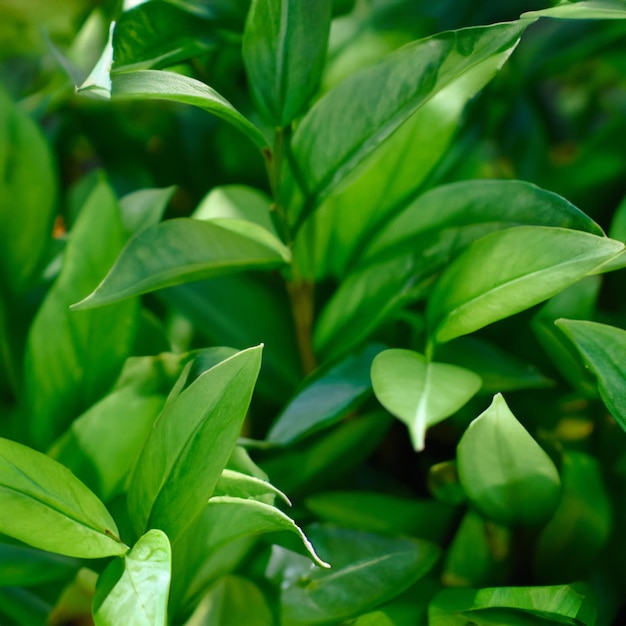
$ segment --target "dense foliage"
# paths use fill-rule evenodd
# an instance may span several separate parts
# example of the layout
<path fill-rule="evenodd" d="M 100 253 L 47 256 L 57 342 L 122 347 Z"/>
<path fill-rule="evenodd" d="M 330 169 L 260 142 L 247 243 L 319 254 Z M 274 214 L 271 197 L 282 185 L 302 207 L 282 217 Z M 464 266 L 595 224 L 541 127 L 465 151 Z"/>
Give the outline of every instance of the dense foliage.
<path fill-rule="evenodd" d="M 626 4 L 624 0 L 479 2 L 471 0 L 161 0 L 91 3 L 86 0 L 0 0 L 0 440 L 0 620 L 2 624 L 195 625 L 247 626 L 349 624 L 361 626 L 622 625 L 626 618 L 626 305 L 623 287 L 626 233 Z"/>

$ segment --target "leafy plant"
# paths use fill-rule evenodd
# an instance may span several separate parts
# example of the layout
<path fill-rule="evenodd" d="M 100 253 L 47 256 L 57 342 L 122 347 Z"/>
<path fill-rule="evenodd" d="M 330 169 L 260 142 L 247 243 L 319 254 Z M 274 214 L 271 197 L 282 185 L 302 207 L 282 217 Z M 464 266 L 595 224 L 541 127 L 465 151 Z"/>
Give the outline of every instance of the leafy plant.
<path fill-rule="evenodd" d="M 81 0 L 53 3 L 58 19 L 33 0 L 30 10 L 8 4 L 2 42 L 0 246 L 0 610 L 3 623 L 186 624 L 306 625 L 618 624 L 626 615 L 622 527 L 625 520 L 626 340 L 619 280 L 626 266 L 623 155 L 611 141 L 622 132 L 624 1 L 614 0 L 549 3 L 457 3 L 245 0 L 110 2 L 92 10 Z"/>

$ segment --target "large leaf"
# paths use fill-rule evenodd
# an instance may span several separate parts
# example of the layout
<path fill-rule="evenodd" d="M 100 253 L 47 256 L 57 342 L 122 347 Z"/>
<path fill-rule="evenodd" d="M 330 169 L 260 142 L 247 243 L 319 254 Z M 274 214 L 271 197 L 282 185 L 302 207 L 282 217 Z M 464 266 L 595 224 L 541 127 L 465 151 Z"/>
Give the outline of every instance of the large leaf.
<path fill-rule="evenodd" d="M 434 288 L 428 301 L 427 316 L 432 338 L 436 341 L 444 342 L 479 329 L 489 324 L 524 310 L 556 294 L 593 271 L 623 250 L 624 246 L 621 242 L 579 231 L 541 226 L 519 226 L 490 234 L 474 242 L 448 266 Z"/>
<path fill-rule="evenodd" d="M 115 97 L 138 99 L 154 99 L 194 105 L 206 110 L 223 119 L 248 136 L 261 151 L 266 147 L 266 141 L 261 132 L 223 97 L 209 86 L 192 78 L 171 72 L 155 70 L 138 70 L 112 75 L 111 80 L 111 94 Z"/>
<path fill-rule="evenodd" d="M 585 362 L 597 378 L 600 395 L 605 404 L 613 416 L 623 429 L 626 430 L 626 388 L 624 384 L 626 377 L 626 330 L 594 322 L 561 319 L 556 322 L 557 326 L 562 329 L 580 353 Z"/>
<path fill-rule="evenodd" d="M 294 157 L 306 188 L 306 194 L 319 202 L 341 183 L 374 151 L 417 112 L 446 88 L 458 81 L 461 89 L 472 95 L 479 89 L 505 60 L 528 24 L 518 22 L 490 27 L 472 28 L 444 33 L 405 46 L 374 66 L 361 71 L 345 80 L 318 102 L 302 121 L 293 138 Z M 474 67 L 493 56 L 499 57 L 494 67 L 490 67 L 486 77 L 470 79 L 470 85 L 463 85 L 463 75 Z M 455 107 L 461 108 L 467 98 L 461 97 L 461 106 L 454 101 Z"/>
<path fill-rule="evenodd" d="M 324 63 L 331 17 L 332 0 L 315 0 L 304 3 L 299 0 L 253 0 L 244 32 L 243 55 L 252 93 L 259 108 L 272 126 L 281 127 L 288 126 L 302 110 L 317 90 Z"/>
<path fill-rule="evenodd" d="M 253 223 L 234 219 L 195 220 L 187 218 L 177 218 L 160 223 L 142 230 L 128 243 L 107 275 L 95 291 L 73 308 L 78 309 L 90 308 L 162 288 L 244 269 L 277 267 L 290 261 L 289 251 L 268 231 Z"/>
<path fill-rule="evenodd" d="M 40 447 L 48 446 L 73 419 L 105 394 L 112 385 L 132 347 L 137 313 L 137 302 L 132 300 L 107 307 L 97 311 L 71 312 L 68 306 L 89 294 L 96 286 L 120 252 L 126 237 L 122 225 L 116 198 L 108 185 L 101 180 L 89 195 L 73 228 L 63 257 L 61 273 L 43 302 L 30 329 L 25 358 L 25 394 L 29 410 L 28 425 L 33 442 Z"/>
<path fill-rule="evenodd" d="M 122 623 L 128 623 L 137 626 L 167 626 L 167 604 L 171 573 L 171 549 L 167 536 L 159 530 L 149 530 L 123 558 L 111 562 L 98 579 L 93 608 L 93 618 L 96 626 L 117 626 Z"/>
<path fill-rule="evenodd" d="M 414 448 L 418 451 L 424 450 L 427 426 L 435 424 L 450 416 L 463 406 L 481 387 L 481 378 L 470 371 L 457 366 L 429 361 L 422 354 L 408 350 L 395 349 L 384 351 L 373 360 L 371 375 L 374 393 L 383 406 L 407 425 L 409 429 Z"/>
<path fill-rule="evenodd" d="M 479 589 L 443 589 L 433 600 L 429 609 L 429 626 L 466 626 L 468 622 L 480 626 L 493 626 L 505 624 L 509 626 L 548 626 L 546 624 L 576 626 L 594 626 L 596 622 L 596 611 L 594 602 L 588 589 L 581 585 L 562 585 L 550 587 L 507 587 Z"/>
<path fill-rule="evenodd" d="M 545 522 L 554 513 L 561 494 L 560 478 L 554 463 L 513 415 L 502 396 L 497 394 L 489 408 L 471 423 L 460 440 L 457 449 L 457 462 L 460 481 L 470 503 L 487 518 L 501 524 L 535 526 Z"/>
<path fill-rule="evenodd" d="M 235 445 L 249 404 L 261 361 L 261 347 L 256 347 L 238 353 L 205 372 L 178 396 L 168 402 L 158 419 L 143 449 L 130 485 L 128 499 L 132 522 L 138 534 L 147 528 L 159 528 L 167 533 L 172 541 L 204 509 L 227 462 Z"/>
<path fill-rule="evenodd" d="M 3 512 L 0 518 L 0 532 L 24 542 L 34 547 L 64 555 L 85 558 L 98 558 L 124 554 L 128 549 L 119 538 L 116 524 L 100 500 L 66 468 L 47 456 L 15 442 L 0 438 L 0 508 Z"/>
<path fill-rule="evenodd" d="M 0 283 L 11 292 L 21 292 L 28 286 L 39 269 L 51 238 L 56 198 L 56 179 L 52 157 L 45 139 L 36 125 L 28 116 L 17 108 L 4 93 L 0 91 L 0 187 Z"/>
<path fill-rule="evenodd" d="M 541 10 L 527 12 L 522 14 L 522 18 L 526 18 L 535 19 L 539 17 L 565 18 L 568 19 L 626 19 L 626 6 L 624 2 L 620 0 L 590 0 L 586 1 L 562 2 L 556 6 Z"/>
<path fill-rule="evenodd" d="M 322 555 L 331 562 L 332 568 L 328 570 L 307 567 L 301 560 L 291 560 L 288 553 L 276 549 L 270 560 L 267 573 L 271 578 L 281 580 L 281 601 L 283 622 L 290 625 L 335 623 L 364 611 L 396 596 L 424 575 L 432 568 L 439 556 L 439 549 L 429 542 L 398 538 L 393 538 L 362 532 L 330 527 L 315 526 L 307 529 L 307 533 Z"/>

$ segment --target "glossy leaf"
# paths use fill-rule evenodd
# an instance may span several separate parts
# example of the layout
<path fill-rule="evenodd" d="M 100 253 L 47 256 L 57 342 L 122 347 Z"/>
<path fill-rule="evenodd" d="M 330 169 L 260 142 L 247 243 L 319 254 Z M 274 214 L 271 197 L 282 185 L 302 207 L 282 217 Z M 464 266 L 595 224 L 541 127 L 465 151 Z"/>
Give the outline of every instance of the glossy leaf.
<path fill-rule="evenodd" d="M 94 600 L 93 615 L 95 626 L 116 626 L 121 623 L 131 623 L 137 626 L 165 626 L 167 622 L 167 604 L 171 573 L 171 549 L 167 536 L 159 530 L 150 530 L 140 538 L 130 551 L 121 559 L 115 559 L 99 577 Z"/>
<path fill-rule="evenodd" d="M 36 124 L 10 100 L 4 92 L 0 91 L 0 171 L 2 175 L 0 179 L 0 248 L 0 281 L 11 292 L 22 292 L 30 285 L 41 265 L 50 242 L 56 201 L 57 185 L 53 159 L 46 141 Z"/>
<path fill-rule="evenodd" d="M 45 455 L 20 444 L 6 439 L 0 439 L 0 504 L 3 514 L 0 518 L 0 532 L 24 542 L 34 547 L 64 555 L 82 558 L 98 558 L 124 554 L 127 548 L 118 537 L 116 524 L 101 501 L 65 467 Z"/>
<path fill-rule="evenodd" d="M 175 191 L 175 186 L 159 189 L 144 189 L 130 193 L 120 199 L 120 207 L 123 225 L 127 233 L 131 235 L 147 227 L 158 223 L 162 218 L 166 208 Z"/>
<path fill-rule="evenodd" d="M 528 18 L 535 19 L 539 17 L 565 18 L 568 19 L 626 19 L 626 5 L 618 0 L 587 0 L 589 1 L 566 2 L 562 2 L 556 6 L 541 10 L 527 12 L 522 14 L 522 18 Z"/>
<path fill-rule="evenodd" d="M 326 371 L 317 375 L 289 402 L 268 433 L 266 439 L 275 443 L 288 444 L 318 429 L 334 423 L 371 394 L 370 369 L 373 358 L 383 349 L 382 345 L 371 345 L 365 349 L 348 357 Z"/>
<path fill-rule="evenodd" d="M 387 410 L 406 424 L 409 428 L 414 448 L 418 451 L 424 450 L 427 426 L 435 424 L 450 416 L 463 406 L 480 389 L 481 379 L 471 371 L 449 364 L 430 362 L 422 355 L 416 352 L 400 349 L 383 351 L 374 359 L 371 372 L 373 389 L 378 400 Z"/>
<path fill-rule="evenodd" d="M 457 448 L 457 462 L 460 481 L 470 503 L 487 518 L 499 524 L 534 526 L 544 523 L 554 513 L 561 494 L 561 487 L 559 475 L 552 461 L 511 412 L 502 396 L 497 394 L 489 408 L 473 421 L 462 436 Z"/>
<path fill-rule="evenodd" d="M 613 416 L 623 429 L 626 430 L 626 390 L 624 384 L 626 376 L 626 330 L 593 322 L 561 319 L 555 323 L 570 339 L 598 380 L 598 387 L 601 398 Z"/>
<path fill-rule="evenodd" d="M 100 181 L 89 195 L 71 232 L 70 239 L 64 253 L 60 275 L 48 293 L 30 328 L 25 358 L 25 386 L 29 412 L 28 426 L 32 440 L 38 447 L 46 447 L 65 430 L 71 419 L 79 415 L 107 392 L 117 377 L 132 347 L 138 308 L 135 299 L 96 311 L 73 312 L 68 309 L 70 305 L 84 297 L 95 288 L 117 256 L 124 243 L 126 236 L 123 229 L 116 199 L 107 183 Z"/>
<path fill-rule="evenodd" d="M 561 585 L 549 587 L 507 587 L 479 589 L 445 589 L 435 596 L 429 608 L 429 626 L 466 626 L 468 621 L 479 626 L 502 624 L 513 626 L 541 626 L 547 622 L 555 625 L 562 624 L 570 626 L 593 626 L 596 622 L 596 609 L 588 589 L 581 585 Z"/>
<path fill-rule="evenodd" d="M 262 151 L 266 146 L 266 141 L 260 130 L 234 108 L 227 100 L 209 86 L 195 79 L 168 71 L 152 70 L 137 70 L 113 75 L 111 79 L 111 93 L 113 97 L 131 99 L 154 99 L 193 105 L 206 110 L 216 116 L 226 121 L 242 132 Z"/>
<path fill-rule="evenodd" d="M 496 321 L 515 314 L 551 297 L 585 276 L 622 251 L 623 244 L 614 240 L 573 230 L 539 226 L 520 226 L 490 234 L 474 242 L 448 266 L 434 287 L 428 302 L 427 317 L 433 340 L 443 342 L 470 333 Z"/>
<path fill-rule="evenodd" d="M 364 611 L 396 596 L 428 572 L 438 559 L 439 549 L 429 542 L 398 538 L 393 538 L 362 532 L 330 527 L 315 526 L 307 529 L 307 533 L 322 555 L 332 563 L 332 569 L 305 568 L 301 562 L 295 562 L 283 570 L 280 562 L 281 550 L 276 550 L 268 565 L 267 574 L 271 577 L 284 576 L 281 587 L 282 620 L 288 624 L 314 624 L 335 623 Z"/>
<path fill-rule="evenodd" d="M 286 127 L 297 117 L 317 90 L 323 69 L 330 25 L 332 0 L 316 0 L 305 3 L 294 0 L 253 0 L 248 16 L 243 41 L 243 55 L 252 93 L 258 107 L 270 124 L 276 127 Z"/>
<path fill-rule="evenodd" d="M 154 225 L 143 230 L 130 240 L 109 272 L 94 292 L 72 308 L 77 309 L 91 308 L 151 291 L 183 283 L 250 268 L 272 268 L 288 263 L 290 258 L 288 250 L 270 233 L 253 223 L 231 219 L 216 219 L 209 222 L 182 218 L 178 218 Z"/>
<path fill-rule="evenodd" d="M 79 567 L 79 561 L 74 559 L 56 554 L 35 549 L 25 546 L 0 543 L 0 587 L 13 586 L 32 586 L 47 582 L 70 579 Z"/>
<path fill-rule="evenodd" d="M 256 347 L 238 353 L 205 372 L 177 397 L 166 404 L 142 450 L 129 490 L 129 507 L 134 528 L 138 533 L 147 528 L 159 528 L 167 533 L 171 541 L 204 509 L 236 443 L 251 397 L 261 361 L 261 347 Z"/>
<path fill-rule="evenodd" d="M 517 22 L 493 27 L 466 29 L 445 33 L 407 45 L 374 66 L 361 71 L 348 78 L 319 101 L 303 119 L 292 139 L 294 156 L 306 185 L 306 193 L 320 201 L 342 182 L 376 149 L 444 88 L 459 79 L 477 63 L 493 55 L 512 50 L 528 23 Z M 379 94 L 386 94 L 382 100 Z M 499 62 L 506 60 L 504 55 Z"/>
<path fill-rule="evenodd" d="M 213 497 L 226 496 L 242 499 L 252 499 L 269 505 L 273 504 L 277 496 L 288 505 L 291 503 L 286 495 L 267 481 L 260 478 L 229 469 L 224 469 L 216 485 L 213 495 Z"/>

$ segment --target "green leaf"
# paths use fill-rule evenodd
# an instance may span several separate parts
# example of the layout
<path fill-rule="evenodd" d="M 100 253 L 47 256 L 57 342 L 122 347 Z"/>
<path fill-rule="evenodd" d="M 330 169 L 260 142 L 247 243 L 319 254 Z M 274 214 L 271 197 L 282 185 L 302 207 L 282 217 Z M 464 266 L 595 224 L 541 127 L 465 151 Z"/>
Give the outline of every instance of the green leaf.
<path fill-rule="evenodd" d="M 612 507 L 602 473 L 602 467 L 595 458 L 581 452 L 569 451 L 564 454 L 561 470 L 563 489 L 561 500 L 555 513 L 543 530 L 536 544 L 534 559 L 535 575 L 539 581 L 551 582 L 563 579 L 564 576 L 573 580 L 586 578 L 596 564 L 609 538 L 612 526 Z"/>
<path fill-rule="evenodd" d="M 75 573 L 79 566 L 79 561 L 63 556 L 23 546 L 0 543 L 0 587 L 13 586 L 33 586 L 48 582 L 62 580 L 69 580 Z"/>
<path fill-rule="evenodd" d="M 144 189 L 130 193 L 120 199 L 120 207 L 123 225 L 127 233 L 131 235 L 147 227 L 158 223 L 162 218 L 166 208 L 175 191 L 175 186 L 159 189 Z"/>
<path fill-rule="evenodd" d="M 304 3 L 297 0 L 253 0 L 244 32 L 243 57 L 252 93 L 259 109 L 270 124 L 276 127 L 287 127 L 306 106 L 317 90 L 324 65 L 331 16 L 332 0 L 322 0 Z"/>
<path fill-rule="evenodd" d="M 115 559 L 99 577 L 94 598 L 93 613 L 95 626 L 116 626 L 122 623 L 127 623 L 139 626 L 167 626 L 167 604 L 171 573 L 171 549 L 167 536 L 159 530 L 150 530 L 140 538 L 130 551 L 121 559 Z"/>
<path fill-rule="evenodd" d="M 205 372 L 177 397 L 166 404 L 147 440 L 130 483 L 128 499 L 132 522 L 137 533 L 146 528 L 159 528 L 167 533 L 171 541 L 204 509 L 233 450 L 248 408 L 261 361 L 261 346 L 237 353 Z"/>
<path fill-rule="evenodd" d="M 0 617 L 6 618 L 7 617 L 11 620 L 7 623 L 18 624 L 42 624 L 46 623 L 52 607 L 49 603 L 36 594 L 26 589 L 14 587 L 2 587 L 0 590 Z"/>
<path fill-rule="evenodd" d="M 250 626 L 274 626 L 275 622 L 270 608 L 260 589 L 252 582 L 240 576 L 230 575 L 222 578 L 217 582 L 200 602 L 191 617 L 185 622 L 184 626 L 231 626 L 235 624 Z"/>
<path fill-rule="evenodd" d="M 324 372 L 317 373 L 312 380 L 305 382 L 303 388 L 286 406 L 266 436 L 268 441 L 284 444 L 290 443 L 319 429 L 334 423 L 357 406 L 371 393 L 370 370 L 373 358 L 382 350 L 383 345 L 370 345 L 365 349 L 348 357 Z"/>
<path fill-rule="evenodd" d="M 247 221 L 231 219 L 215 219 L 208 222 L 186 218 L 177 218 L 154 225 L 141 231 L 131 239 L 97 289 L 81 302 L 75 305 L 72 309 L 85 309 L 186 282 L 250 268 L 273 268 L 289 262 L 291 253 L 273 235 L 259 226 Z"/>
<path fill-rule="evenodd" d="M 9 292 L 18 293 L 23 292 L 37 276 L 51 240 L 57 193 L 56 175 L 52 155 L 45 139 L 36 124 L 23 112 L 0 89 L 0 214 L 0 251 L 0 282 Z"/>
<path fill-rule="evenodd" d="M 218 481 L 212 497 L 225 496 L 235 497 L 241 499 L 252 499 L 269 505 L 273 505 L 276 495 L 284 502 L 290 506 L 290 501 L 286 495 L 266 480 L 229 469 L 224 469 Z"/>
<path fill-rule="evenodd" d="M 439 549 L 429 542 L 400 538 L 392 538 L 374 534 L 332 527 L 314 526 L 307 529 L 307 533 L 319 551 L 332 565 L 331 569 L 308 568 L 300 561 L 291 564 L 286 560 L 287 570 L 281 567 L 282 550 L 276 549 L 268 565 L 267 575 L 271 578 L 282 576 L 281 593 L 282 617 L 285 625 L 337 623 L 393 598 L 406 589 L 430 570 L 439 557 Z"/>
<path fill-rule="evenodd" d="M 561 319 L 555 322 L 572 342 L 598 380 L 598 387 L 600 395 L 606 406 L 621 427 L 626 431 L 626 390 L 624 384 L 626 373 L 626 330 L 594 322 Z"/>
<path fill-rule="evenodd" d="M 192 15 L 169 2 L 147 2 L 122 13 L 116 23 L 113 35 L 113 72 L 165 67 L 207 52 L 216 46 L 216 36 L 207 21 Z"/>
<path fill-rule="evenodd" d="M 541 17 L 563 18 L 570 19 L 626 19 L 626 5 L 623 1 L 617 0 L 588 0 L 590 1 L 562 2 L 556 6 L 541 10 L 523 13 L 521 17 L 525 19 L 527 18 L 534 19 Z"/>
<path fill-rule="evenodd" d="M 469 622 L 481 626 L 506 624 L 512 626 L 540 626 L 549 624 L 575 626 L 594 626 L 596 622 L 596 609 L 589 590 L 582 585 L 561 585 L 546 587 L 507 587 L 479 589 L 446 589 L 439 592 L 432 601 L 429 609 L 428 622 L 429 626 L 466 626 Z"/>
<path fill-rule="evenodd" d="M 32 440 L 38 447 L 47 447 L 62 432 L 72 420 L 105 394 L 115 381 L 132 347 L 138 310 L 137 301 L 131 300 L 95 311 L 71 313 L 68 307 L 91 292 L 114 261 L 126 239 L 116 199 L 107 183 L 100 181 L 89 195 L 72 230 L 63 258 L 61 273 L 44 300 L 29 331 L 25 359 L 25 394 L 29 408 L 28 426 Z"/>
<path fill-rule="evenodd" d="M 491 27 L 471 28 L 439 34 L 407 45 L 374 66 L 361 71 L 346 79 L 319 101 L 303 119 L 293 137 L 293 153 L 306 187 L 305 194 L 317 198 L 318 204 L 352 173 L 375 150 L 415 114 L 455 81 L 462 81 L 464 74 L 493 55 L 499 55 L 498 64 L 502 64 L 514 47 L 527 25 L 524 21 Z M 469 88 L 469 94 L 473 95 L 476 89 Z M 493 73 L 496 68 L 491 68 L 489 74 Z"/>
<path fill-rule="evenodd" d="M 375 358 L 372 365 L 371 375 L 374 392 L 378 400 L 387 410 L 406 424 L 409 428 L 414 448 L 418 451 L 423 450 L 425 445 L 425 434 L 428 426 L 435 424 L 450 416 L 467 403 L 478 391 L 481 385 L 480 377 L 468 370 L 449 364 L 430 362 L 422 354 L 408 350 L 395 349 L 384 351 Z"/>
<path fill-rule="evenodd" d="M 433 340 L 443 342 L 470 333 L 496 321 L 515 314 L 553 296 L 590 273 L 621 252 L 624 244 L 607 238 L 567 229 L 538 226 L 519 226 L 490 234 L 474 242 L 448 266 L 434 287 L 428 302 L 427 317 Z"/>
<path fill-rule="evenodd" d="M 98 558 L 124 554 L 128 548 L 119 540 L 116 524 L 100 500 L 66 468 L 47 456 L 15 442 L 0 438 L 0 509 L 4 512 L 0 519 L 0 532 L 24 542 L 34 547 L 64 555 L 82 558 Z"/>
<path fill-rule="evenodd" d="M 111 80 L 111 93 L 113 97 L 131 99 L 147 99 L 162 100 L 193 105 L 201 108 L 226 121 L 245 134 L 261 151 L 267 147 L 267 142 L 259 129 L 234 108 L 227 100 L 209 86 L 195 79 L 168 71 L 150 70 L 138 70 L 112 75 Z"/>
<path fill-rule="evenodd" d="M 534 526 L 544 523 L 554 513 L 561 494 L 561 487 L 559 475 L 552 461 L 511 412 L 502 396 L 497 394 L 489 408 L 471 423 L 463 435 L 457 447 L 457 462 L 460 481 L 470 503 L 487 518 L 500 524 Z"/>

